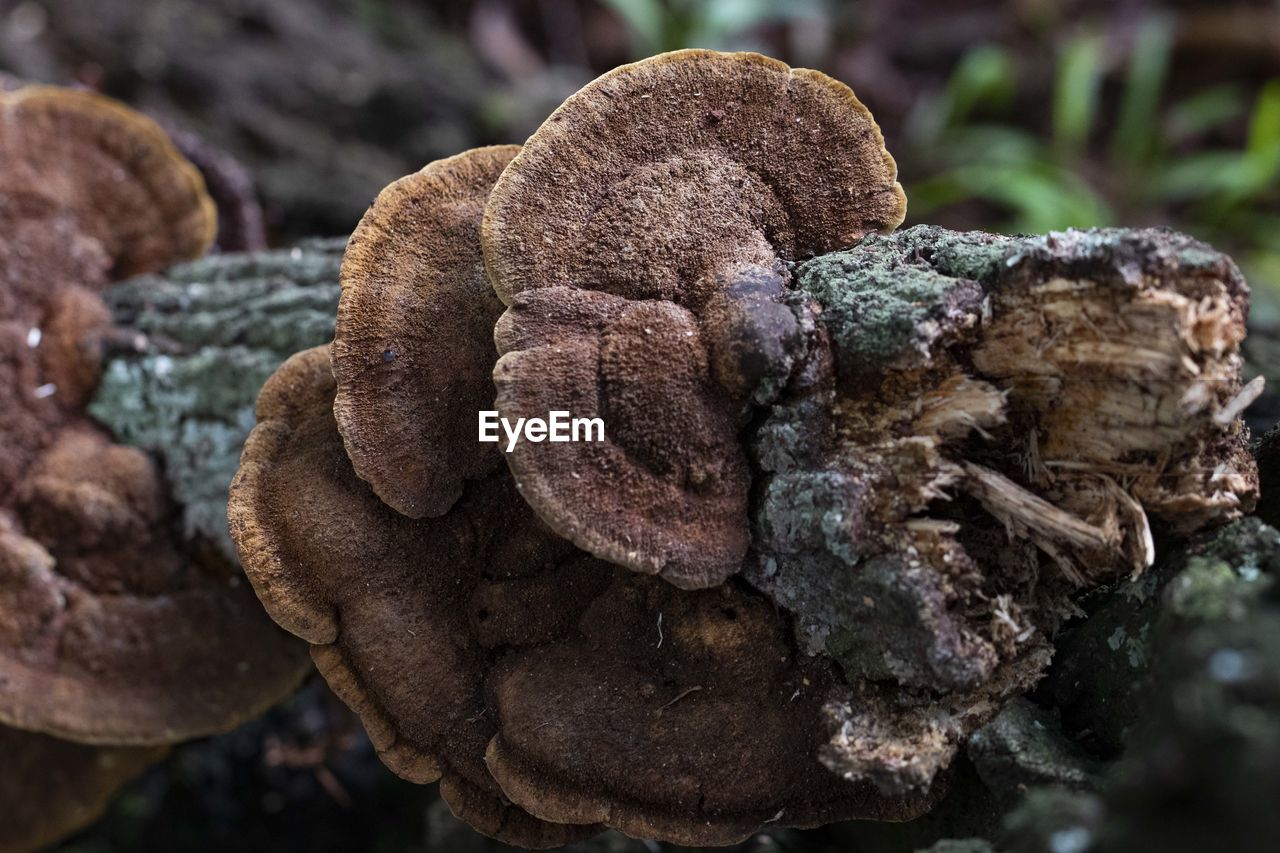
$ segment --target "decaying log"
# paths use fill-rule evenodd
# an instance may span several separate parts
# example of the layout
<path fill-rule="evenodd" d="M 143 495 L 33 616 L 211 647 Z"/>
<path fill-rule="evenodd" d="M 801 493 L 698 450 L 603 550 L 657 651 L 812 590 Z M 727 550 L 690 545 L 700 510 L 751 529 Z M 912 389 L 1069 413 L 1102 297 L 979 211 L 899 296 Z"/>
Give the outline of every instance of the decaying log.
<path fill-rule="evenodd" d="M 1247 289 L 1229 258 L 1168 230 L 1098 230 L 1016 239 L 916 227 L 801 264 L 792 273 L 799 294 L 816 302 L 835 357 L 834 385 L 796 383 L 756 434 L 756 457 L 766 473 L 754 511 L 758 559 L 743 570 L 748 580 L 793 614 L 801 643 L 835 658 L 863 687 L 832 709 L 838 732 L 823 760 L 852 779 L 885 762 L 877 747 L 896 738 L 859 736 L 871 719 L 896 719 L 919 735 L 896 783 L 928 777 L 1007 696 L 1030 687 L 1043 671 L 1052 634 L 1078 610 L 1081 590 L 1145 572 L 1155 559 L 1158 541 L 1224 523 L 1254 506 L 1258 479 L 1238 415 L 1262 388 L 1239 380 Z M 958 698 L 953 706 L 937 702 L 939 694 Z"/>
<path fill-rule="evenodd" d="M 1246 513 L 1256 500 L 1257 476 L 1238 415 L 1261 388 L 1238 380 L 1248 291 L 1230 259 L 1173 232 L 1106 230 L 1015 239 L 919 227 L 808 261 L 791 270 L 791 305 L 805 350 L 787 354 L 796 369 L 764 420 L 748 425 L 753 460 L 763 474 L 752 509 L 756 546 L 742 577 L 790 613 L 802 647 L 838 660 L 854 688 L 830 707 L 834 735 L 822 758 L 828 767 L 852 779 L 867 779 L 885 791 L 906 791 L 927 782 L 1010 697 L 1033 686 L 1048 665 L 1053 632 L 1080 611 L 1078 589 L 1145 573 L 1162 543 Z M 260 383 L 287 354 L 331 338 L 340 242 L 254 256 L 210 258 L 116 288 L 109 302 L 129 344 L 110 355 L 93 413 L 122 439 L 159 453 L 184 511 L 188 531 L 226 546 L 225 499 Z"/>

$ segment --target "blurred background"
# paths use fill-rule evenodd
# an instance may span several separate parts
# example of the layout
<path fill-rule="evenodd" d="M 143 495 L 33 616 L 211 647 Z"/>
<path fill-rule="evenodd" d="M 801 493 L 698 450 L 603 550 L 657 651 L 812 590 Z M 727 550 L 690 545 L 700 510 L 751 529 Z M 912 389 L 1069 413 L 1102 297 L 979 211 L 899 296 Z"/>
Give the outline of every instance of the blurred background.
<path fill-rule="evenodd" d="M 1251 367 L 1280 361 L 1280 215 L 1280 3 L 1275 0 L 859 0 L 471 0 L 465 3 L 394 0 L 0 0 L 0 71 L 25 80 L 81 85 L 113 95 L 243 163 L 262 203 L 269 243 L 282 246 L 302 237 L 347 234 L 382 185 L 431 161 L 477 144 L 522 141 L 562 99 L 603 70 L 657 52 L 689 46 L 756 50 L 828 73 L 850 84 L 880 122 L 909 197 L 909 221 L 1010 232 L 1038 232 L 1071 226 L 1168 224 L 1209 241 L 1236 257 L 1255 289 Z M 454 823 L 428 790 L 401 783 L 381 768 L 356 723 L 318 683 L 282 709 L 231 736 L 184 747 L 124 794 L 105 820 L 67 849 L 496 850 Z M 755 841 L 755 850 L 822 850 L 829 841 L 821 834 Z M 641 852 L 658 848 L 611 837 L 593 849 Z M 1275 423 L 1280 407 L 1271 396 L 1253 414 L 1255 426 Z"/>

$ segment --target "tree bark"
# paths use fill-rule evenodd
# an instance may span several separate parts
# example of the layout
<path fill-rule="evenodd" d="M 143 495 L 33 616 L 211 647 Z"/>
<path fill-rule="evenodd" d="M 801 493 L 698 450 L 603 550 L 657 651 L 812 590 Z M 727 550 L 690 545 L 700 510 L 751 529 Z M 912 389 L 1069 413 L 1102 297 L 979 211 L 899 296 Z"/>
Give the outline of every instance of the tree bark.
<path fill-rule="evenodd" d="M 175 499 L 181 506 L 185 534 L 208 541 L 235 562 L 235 551 L 227 530 L 226 509 L 228 488 L 237 468 L 244 441 L 255 423 L 254 404 L 259 388 L 282 361 L 295 352 L 332 340 L 339 289 L 338 273 L 345 240 L 307 241 L 293 249 L 252 254 L 214 255 L 174 267 L 162 274 L 143 276 L 114 286 L 105 297 L 121 331 L 108 353 L 98 391 L 89 412 L 112 431 L 120 442 L 150 451 L 162 462 Z"/>

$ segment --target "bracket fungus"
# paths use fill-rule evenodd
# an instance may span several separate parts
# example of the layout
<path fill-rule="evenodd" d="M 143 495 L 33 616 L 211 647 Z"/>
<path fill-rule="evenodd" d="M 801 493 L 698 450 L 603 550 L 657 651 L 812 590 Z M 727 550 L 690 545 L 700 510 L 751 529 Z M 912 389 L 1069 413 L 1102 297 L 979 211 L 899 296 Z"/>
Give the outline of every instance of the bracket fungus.
<path fill-rule="evenodd" d="M 589 829 L 546 825 L 507 803 L 483 766 L 483 756 L 496 722 L 485 710 L 482 678 L 496 647 L 555 629 L 558 609 L 572 607 L 575 578 L 584 574 L 573 560 L 561 567 L 572 548 L 543 532 L 505 477 L 474 481 L 450 512 L 435 518 L 413 520 L 384 505 L 353 472 L 333 417 L 335 389 L 327 346 L 302 352 L 287 361 L 265 385 L 258 403 L 259 423 L 247 443 L 229 503 L 230 525 L 247 573 L 268 611 L 281 625 L 311 643 L 314 662 L 330 685 L 360 716 L 383 761 L 400 776 L 420 784 L 441 779 L 441 792 L 457 814 L 479 829 L 517 844 L 554 847 L 590 833 Z M 485 599 L 502 595 L 507 584 L 521 590 L 532 613 L 494 613 Z M 523 616 L 538 617 L 532 632 L 521 621 Z M 602 576 L 597 568 L 583 580 Z"/>
<path fill-rule="evenodd" d="M 569 99 L 521 149 L 484 149 L 434 164 L 383 191 L 356 232 L 346 258 L 335 345 L 290 359 L 266 385 L 229 505 L 232 534 L 256 591 L 279 623 L 310 642 L 320 671 L 361 715 L 386 763 L 410 780 L 436 779 L 462 819 L 509 842 L 548 846 L 605 827 L 687 844 L 731 843 L 767 824 L 806 826 L 844 818 L 911 819 L 945 793 L 948 765 L 965 739 L 1044 673 L 1056 625 L 1077 612 L 1076 593 L 1147 568 L 1160 537 L 1224 522 L 1253 505 L 1258 481 L 1238 415 L 1260 389 L 1239 381 L 1247 288 L 1230 259 L 1173 232 L 1104 230 L 1015 239 L 921 227 L 896 234 L 905 203 L 875 123 L 845 86 L 755 55 L 683 51 L 614 70 Z M 508 421 L 562 410 L 605 420 L 605 442 L 517 442 L 505 469 L 469 428 L 491 397 Z"/>
<path fill-rule="evenodd" d="M 179 534 L 166 484 L 156 463 L 140 451 L 120 445 L 83 411 L 98 380 L 103 342 L 112 335 L 111 317 L 99 295 L 111 280 L 200 254 L 213 238 L 214 212 L 198 174 L 153 122 L 112 101 L 89 93 L 46 87 L 25 87 L 0 94 L 0 310 L 0 636 L 0 721 L 12 726 L 95 744 L 160 744 L 226 729 L 260 712 L 293 688 L 304 673 L 305 656 L 295 642 L 266 619 L 231 564 L 204 554 Z"/>
<path fill-rule="evenodd" d="M 353 472 L 332 416 L 335 391 L 327 347 L 291 357 L 262 389 L 259 416 L 230 496 L 230 521 L 247 573 L 272 617 L 312 645 L 313 659 L 333 690 L 358 712 L 386 765 L 417 783 L 441 779 L 441 793 L 456 814 L 477 829 L 512 844 L 548 848 L 593 834 L 606 824 L 633 834 L 701 845 L 737 842 L 771 821 L 804 826 L 845 818 L 907 819 L 921 812 L 942 792 L 939 788 L 885 796 L 869 784 L 851 784 L 818 769 L 813 755 L 829 734 L 824 702 L 837 677 L 827 661 L 797 654 L 785 620 L 761 595 L 734 585 L 693 593 L 601 563 L 550 533 L 536 518 L 503 471 L 470 483 L 448 514 L 412 520 L 385 506 Z M 726 737 L 743 748 L 722 749 Z"/>
<path fill-rule="evenodd" d="M 121 787 L 162 759 L 166 751 L 164 747 L 96 747 L 72 743 L 44 735 L 0 726 L 0 754 L 4 759 L 5 772 L 0 777 L 0 802 L 5 808 L 0 825 L 0 853 L 26 853 L 44 848 L 98 820 Z"/>
<path fill-rule="evenodd" d="M 693 843 L 729 843 L 774 820 L 798 826 L 851 817 L 905 819 L 927 808 L 943 787 L 885 796 L 868 783 L 851 783 L 820 770 L 815 757 L 831 726 L 823 706 L 837 675 L 829 661 L 797 654 L 786 620 L 763 596 L 738 583 L 694 594 L 608 564 L 578 550 L 543 526 L 501 464 L 449 487 L 458 491 L 442 514 L 416 519 L 397 512 L 356 475 L 351 441 L 339 433 L 341 383 L 326 348 L 293 356 L 264 387 L 229 505 L 230 527 L 247 574 L 274 619 L 313 645 L 313 657 L 328 682 L 361 716 L 384 761 L 403 777 L 420 782 L 442 779 L 441 792 L 457 814 L 480 830 L 517 845 L 549 846 L 594 833 L 606 823 L 629 832 Z M 448 254 L 418 260 L 434 276 L 429 294 L 439 305 L 497 316 L 488 299 L 477 299 L 471 276 L 480 261 L 480 205 L 460 203 L 452 182 L 420 178 L 459 168 L 461 158 L 493 156 L 483 150 L 428 167 L 378 198 L 365 220 L 410 248 L 449 211 L 469 210 L 470 235 L 458 231 Z M 395 340 L 406 359 L 450 351 L 455 358 L 435 367 L 442 388 L 452 371 L 461 377 L 489 376 L 497 356 L 483 322 L 452 322 L 428 336 L 410 322 Z M 452 442 L 451 423 L 470 416 L 471 395 L 438 393 L 429 423 L 411 425 L 428 445 Z M 343 279 L 348 288 L 362 287 L 370 257 L 365 239 L 355 243 Z M 474 441 L 453 445 L 453 471 L 467 470 L 491 450 Z M 371 383 L 350 404 L 406 405 L 395 399 L 378 401 Z M 752 746 L 741 753 L 716 746 L 729 730 Z M 364 311 L 420 302 L 403 300 L 364 302 Z M 416 484 L 423 470 L 405 466 L 403 480 Z M 421 273 L 405 267 L 404 281 L 422 281 Z M 374 356 L 386 334 L 368 336 Z M 395 381 L 384 394 L 404 393 L 407 386 Z M 625 724 L 627 744 L 620 744 L 615 726 Z M 366 328 L 388 321 L 364 317 Z"/>
<path fill-rule="evenodd" d="M 491 333 L 502 306 L 489 285 L 477 243 L 476 226 L 493 183 L 519 149 L 515 146 L 492 146 L 438 161 L 385 187 L 352 234 L 341 274 L 342 291 L 332 355 L 337 387 L 336 417 L 355 470 L 387 504 L 410 517 L 439 516 L 448 510 L 462 493 L 464 481 L 485 475 L 501 464 L 496 452 L 472 453 L 476 431 L 472 413 L 492 404 Z"/>
<path fill-rule="evenodd" d="M 757 348 L 784 348 L 795 322 L 781 306 L 780 263 L 848 246 L 867 233 L 893 230 L 905 216 L 905 198 L 877 124 L 847 86 L 824 75 L 753 54 L 690 50 L 665 54 L 606 73 L 569 98 L 529 140 L 495 186 L 485 214 L 483 237 L 486 264 L 494 289 L 512 310 L 498 328 L 497 409 L 508 420 L 566 408 L 581 416 L 605 419 L 605 443 L 520 444 L 508 460 L 525 496 L 551 528 L 593 554 L 691 589 L 715 585 L 737 570 L 748 547 L 749 465 L 737 433 L 755 401 L 786 377 L 758 364 Z"/>

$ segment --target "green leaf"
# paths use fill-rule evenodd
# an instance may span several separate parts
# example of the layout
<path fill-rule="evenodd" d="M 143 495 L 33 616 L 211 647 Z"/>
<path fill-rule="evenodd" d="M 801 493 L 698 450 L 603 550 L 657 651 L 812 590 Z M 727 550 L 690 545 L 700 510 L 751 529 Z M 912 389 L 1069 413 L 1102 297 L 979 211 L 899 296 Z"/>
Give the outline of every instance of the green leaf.
<path fill-rule="evenodd" d="M 1112 158 L 1130 165 L 1139 162 L 1156 148 L 1158 143 L 1156 117 L 1170 59 L 1173 31 L 1170 19 L 1162 15 L 1147 19 L 1140 28 L 1129 63 L 1118 119 L 1111 143 Z"/>
<path fill-rule="evenodd" d="M 766 23 L 794 20 L 799 18 L 810 17 L 825 11 L 825 4 L 819 0 L 794 0 L 790 3 L 780 4 L 766 0 L 710 0 L 702 4 L 704 25 L 714 34 L 722 37 L 732 35 Z"/>
<path fill-rule="evenodd" d="M 999 165 L 969 166 L 955 169 L 907 188 L 914 215 L 926 214 L 942 206 L 975 198 L 1009 210 L 1012 215 L 1004 230 L 1026 233 L 1109 224 L 1112 218 L 1109 208 L 1093 189 L 1068 170 L 1049 164 L 1036 164 L 1018 170 Z"/>
<path fill-rule="evenodd" d="M 1280 145 L 1280 79 L 1269 81 L 1262 89 L 1257 99 L 1251 119 L 1246 151 L 1250 156 L 1271 156 Z"/>
<path fill-rule="evenodd" d="M 1166 134 L 1170 142 L 1177 143 L 1187 141 L 1219 127 L 1240 117 L 1246 110 L 1245 97 L 1239 86 L 1232 84 L 1211 88 L 1188 97 L 1172 107 L 1168 112 L 1165 123 Z"/>
<path fill-rule="evenodd" d="M 1239 153 L 1227 151 L 1209 151 L 1184 156 L 1154 169 L 1147 184 L 1146 193 L 1150 201 L 1158 203 L 1177 203 L 1203 200 L 1232 191 L 1240 183 L 1239 172 L 1243 158 Z"/>
<path fill-rule="evenodd" d="M 1015 88 L 1015 70 L 1012 60 L 1003 48 L 995 45 L 980 45 L 966 52 L 949 79 L 945 92 L 948 109 L 948 123 L 957 124 L 965 120 L 972 109 L 979 104 L 1002 106 L 1011 101 Z"/>
<path fill-rule="evenodd" d="M 1059 64 L 1053 104 L 1054 141 L 1063 154 L 1077 154 L 1083 147 L 1094 125 L 1098 104 L 1098 93 L 1102 76 L 1102 41 L 1099 36 L 1090 35 L 1074 38 L 1067 46 Z"/>
<path fill-rule="evenodd" d="M 956 165 L 990 164 L 1016 168 L 1046 162 L 1052 159 L 1052 154 L 1035 135 L 1017 128 L 1000 125 L 973 124 L 957 128 L 947 135 L 944 156 L 946 162 Z"/>
<path fill-rule="evenodd" d="M 988 105 L 1000 108 L 1006 106 L 1014 94 L 1016 73 L 1012 60 L 1003 48 L 995 45 L 979 45 L 969 50 L 956 65 L 941 93 L 920 101 L 909 117 L 907 124 L 907 136 L 918 146 L 932 146 L 951 128 L 962 126 L 975 106 Z"/>

